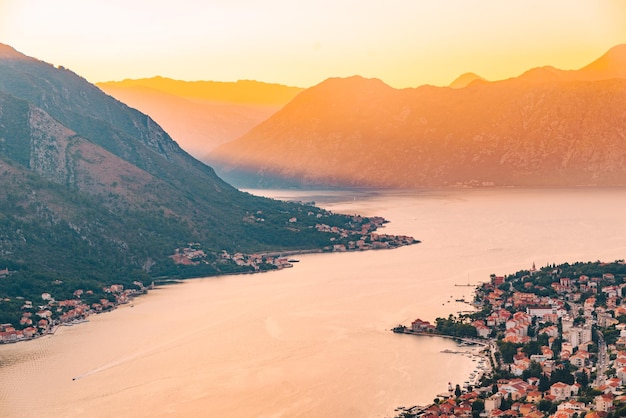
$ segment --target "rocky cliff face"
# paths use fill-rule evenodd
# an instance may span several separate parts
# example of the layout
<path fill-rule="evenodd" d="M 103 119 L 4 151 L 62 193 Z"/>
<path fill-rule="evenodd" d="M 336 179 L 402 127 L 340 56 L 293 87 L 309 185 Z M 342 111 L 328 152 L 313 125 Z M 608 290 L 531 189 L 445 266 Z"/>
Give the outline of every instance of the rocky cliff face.
<path fill-rule="evenodd" d="M 379 187 L 410 187 L 468 185 L 568 186 L 587 185 L 626 185 L 626 70 L 618 64 L 626 54 L 626 47 L 620 45 L 595 62 L 577 72 L 543 68 L 530 71 L 517 78 L 497 82 L 475 81 L 462 88 L 441 88 L 425 86 L 414 89 L 394 90 L 380 81 L 360 78 L 330 79 L 302 93 L 277 114 L 242 137 L 217 149 L 212 155 L 213 163 L 227 179 L 235 178 L 247 185 L 263 185 L 264 178 L 285 179 L 302 184 Z"/>

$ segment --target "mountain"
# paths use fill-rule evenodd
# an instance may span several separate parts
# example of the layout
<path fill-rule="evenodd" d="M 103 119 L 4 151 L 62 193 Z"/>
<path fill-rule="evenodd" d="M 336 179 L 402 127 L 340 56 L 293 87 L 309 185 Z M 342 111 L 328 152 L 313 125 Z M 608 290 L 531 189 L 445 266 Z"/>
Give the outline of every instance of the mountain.
<path fill-rule="evenodd" d="M 626 44 L 621 44 L 612 48 L 599 58 L 588 65 L 576 70 L 562 70 L 551 66 L 547 66 L 531 69 L 523 74 L 518 78 L 533 82 L 571 81 L 597 81 L 613 79 L 617 78 L 622 79 L 626 78 Z"/>
<path fill-rule="evenodd" d="M 614 78 L 626 78 L 626 44 L 621 44 L 612 48 L 602 56 L 593 62 L 579 70 L 571 72 L 571 74 L 577 74 L 571 78 L 591 81 L 596 80 L 600 80 Z"/>
<path fill-rule="evenodd" d="M 469 72 L 463 74 L 453 81 L 448 87 L 455 88 L 462 88 L 466 87 L 477 80 L 486 81 L 485 79 L 473 73 Z"/>
<path fill-rule="evenodd" d="M 128 80 L 116 82 L 97 83 L 98 87 L 111 96 L 151 116 L 188 152 L 200 159 L 205 158 L 210 151 L 219 145 L 239 137 L 269 117 L 287 103 L 303 89 L 295 87 L 244 80 L 233 82 L 194 81 L 190 82 L 158 77 L 148 79 Z"/>
<path fill-rule="evenodd" d="M 575 71 L 564 71 L 549 67 L 533 69 L 515 78 L 495 82 L 475 81 L 462 88 L 423 86 L 412 89 L 393 89 L 379 80 L 356 77 L 327 80 L 303 92 L 277 113 L 242 137 L 218 147 L 211 155 L 212 164 L 224 178 L 241 185 L 258 186 L 293 184 L 312 186 L 397 187 L 403 188 L 462 185 L 565 186 L 591 185 L 626 186 L 626 66 L 620 66 L 626 56 L 626 48 L 621 44 L 590 65 Z"/>
<path fill-rule="evenodd" d="M 322 231 L 316 226 L 320 223 L 346 230 L 375 229 L 375 224 L 364 218 L 336 215 L 312 206 L 257 197 L 239 191 L 217 177 L 214 171 L 185 152 L 148 116 L 117 101 L 69 70 L 26 57 L 8 46 L 0 45 L 0 267 L 0 300 L 21 297 L 38 301 L 42 292 L 51 292 L 55 298 L 69 297 L 79 287 L 101 293 L 104 285 L 115 283 L 131 285 L 134 280 L 152 280 L 156 277 L 180 277 L 205 276 L 234 271 L 252 271 L 254 266 L 234 263 L 227 253 L 329 248 L 332 238 L 337 244 L 345 240 L 339 234 Z M 186 247 L 193 248 L 196 259 L 177 264 Z M 3 310 L 8 304 L 0 302 L 0 323 L 4 323 Z M 262 264 L 257 268 L 271 268 L 270 264 Z"/>

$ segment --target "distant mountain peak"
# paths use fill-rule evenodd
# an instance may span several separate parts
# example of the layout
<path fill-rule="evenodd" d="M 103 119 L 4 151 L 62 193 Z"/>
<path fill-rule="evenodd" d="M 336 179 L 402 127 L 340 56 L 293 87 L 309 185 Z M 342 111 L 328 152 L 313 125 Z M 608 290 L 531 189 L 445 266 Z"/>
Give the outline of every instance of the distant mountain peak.
<path fill-rule="evenodd" d="M 377 78 L 368 78 L 357 75 L 347 77 L 332 77 L 327 79 L 305 91 L 308 93 L 312 92 L 316 93 L 332 91 L 334 95 L 348 94 L 353 95 L 355 94 L 360 96 L 363 95 L 374 94 L 380 92 L 396 90 Z"/>
<path fill-rule="evenodd" d="M 530 69 L 517 78 L 524 81 L 537 82 L 548 82 L 557 81 L 563 78 L 564 71 L 556 68 L 552 66 L 543 66 Z"/>
<path fill-rule="evenodd" d="M 235 82 L 221 81 L 207 81 L 203 80 L 193 81 L 178 80 L 160 76 L 150 78 L 136 79 L 126 79 L 122 81 L 112 81 L 96 84 L 102 89 L 130 89 L 142 87 L 181 97 L 197 100 L 204 100 L 244 104 L 265 105 L 283 105 L 304 89 L 298 87 L 294 87 L 278 84 L 266 83 L 253 80 L 239 80 Z"/>
<path fill-rule="evenodd" d="M 472 83 L 477 80 L 483 81 L 487 81 L 487 80 L 472 72 L 468 72 L 461 75 L 454 80 L 448 87 L 455 88 L 462 88 L 466 87 Z"/>
<path fill-rule="evenodd" d="M 603 55 L 599 58 L 581 69 L 579 71 L 586 73 L 601 73 L 609 75 L 611 77 L 622 78 L 626 76 L 626 44 L 620 44 L 610 49 Z"/>
<path fill-rule="evenodd" d="M 339 82 L 345 85 L 351 84 L 354 85 L 376 85 L 390 87 L 381 80 L 377 78 L 370 78 L 364 77 L 360 75 L 354 75 L 347 77 L 331 77 L 321 82 L 319 85 L 330 84 Z"/>

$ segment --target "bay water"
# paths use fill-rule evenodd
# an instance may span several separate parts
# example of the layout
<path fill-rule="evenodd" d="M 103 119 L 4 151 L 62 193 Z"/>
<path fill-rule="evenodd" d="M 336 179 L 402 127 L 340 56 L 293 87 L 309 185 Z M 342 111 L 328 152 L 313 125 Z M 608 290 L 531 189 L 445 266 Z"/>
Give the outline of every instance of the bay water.
<path fill-rule="evenodd" d="M 65 417 L 155 417 L 166 416 L 237 417 L 392 417 L 395 407 L 427 404 L 439 393 L 447 391 L 448 383 L 462 383 L 477 364 L 468 356 L 443 353 L 445 349 L 459 350 L 455 342 L 446 339 L 393 334 L 390 329 L 418 318 L 429 321 L 469 308 L 455 299 L 471 299 L 473 284 L 487 280 L 491 272 L 500 275 L 550 263 L 625 259 L 626 252 L 626 193 L 622 190 L 588 189 L 558 190 L 483 189 L 479 190 L 393 191 L 294 191 L 252 190 L 248 192 L 281 199 L 309 201 L 336 212 L 386 217 L 390 222 L 380 232 L 413 236 L 423 243 L 398 249 L 361 252 L 300 255 L 294 268 L 269 273 L 188 280 L 181 284 L 159 288 L 110 313 L 92 316 L 88 323 L 59 328 L 56 334 L 22 343 L 0 346 L 0 416 Z"/>

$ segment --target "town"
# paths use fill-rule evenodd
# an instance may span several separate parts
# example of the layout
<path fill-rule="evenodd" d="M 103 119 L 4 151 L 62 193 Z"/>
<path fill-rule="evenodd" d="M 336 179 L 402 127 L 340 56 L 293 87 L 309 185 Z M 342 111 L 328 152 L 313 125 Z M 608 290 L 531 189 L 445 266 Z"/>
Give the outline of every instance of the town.
<path fill-rule="evenodd" d="M 582 263 L 555 265 L 521 271 L 509 276 L 491 275 L 489 281 L 476 287 L 473 305 L 476 311 L 436 319 L 435 324 L 417 319 L 408 327 L 400 325 L 393 331 L 422 335 L 439 335 L 457 339 L 463 344 L 479 347 L 472 352 L 457 351 L 477 356 L 479 361 L 477 369 L 464 384 L 450 384 L 448 392 L 439 394 L 432 404 L 423 407 L 397 408 L 400 417 L 523 417 L 586 418 L 626 416 L 626 290 L 626 265 L 622 260 L 611 263 Z"/>

